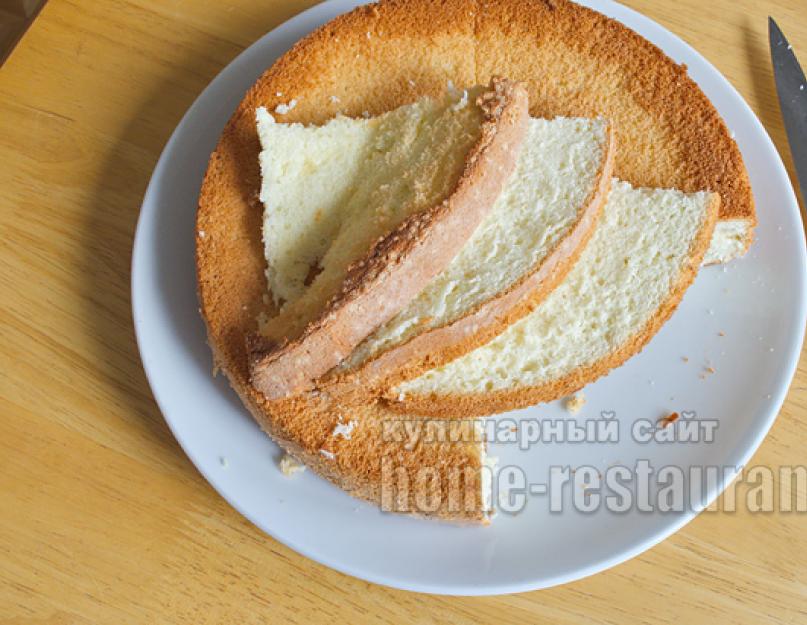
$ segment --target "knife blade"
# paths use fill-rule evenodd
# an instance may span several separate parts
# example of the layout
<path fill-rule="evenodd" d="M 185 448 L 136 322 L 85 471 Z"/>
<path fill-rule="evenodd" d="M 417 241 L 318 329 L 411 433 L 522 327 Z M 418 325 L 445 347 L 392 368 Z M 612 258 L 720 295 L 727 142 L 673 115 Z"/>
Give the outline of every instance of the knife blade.
<path fill-rule="evenodd" d="M 776 86 L 783 120 L 801 191 L 803 203 L 807 204 L 807 81 L 790 45 L 773 18 L 769 16 L 769 39 Z"/>

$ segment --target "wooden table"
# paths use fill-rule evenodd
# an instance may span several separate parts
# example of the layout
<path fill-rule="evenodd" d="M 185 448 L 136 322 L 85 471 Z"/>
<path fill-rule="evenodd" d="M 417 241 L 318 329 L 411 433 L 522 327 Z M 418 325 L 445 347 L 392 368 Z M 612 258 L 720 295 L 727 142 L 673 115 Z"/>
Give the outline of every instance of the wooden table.
<path fill-rule="evenodd" d="M 807 622 L 807 518 L 804 514 L 703 514 L 675 536 L 636 559 L 588 579 L 546 591 L 491 598 L 441 598 L 390 590 L 354 579 L 315 564 L 269 538 L 231 509 L 197 472 L 172 437 L 149 392 L 135 346 L 129 302 L 130 251 L 140 203 L 152 169 L 167 138 L 198 92 L 243 48 L 311 3 L 276 0 L 51 0 L 0 72 L 0 281 L 0 353 L 0 623 L 286 623 L 339 622 L 495 623 L 714 623 Z M 760 117 L 790 167 L 791 163 L 776 101 L 767 45 L 766 16 L 773 14 L 807 63 L 807 5 L 804 0 L 627 0 L 629 4 L 686 39 L 732 81 Z M 775 466 L 803 464 L 806 450 L 807 359 L 803 357 L 786 404 L 753 463 Z"/>

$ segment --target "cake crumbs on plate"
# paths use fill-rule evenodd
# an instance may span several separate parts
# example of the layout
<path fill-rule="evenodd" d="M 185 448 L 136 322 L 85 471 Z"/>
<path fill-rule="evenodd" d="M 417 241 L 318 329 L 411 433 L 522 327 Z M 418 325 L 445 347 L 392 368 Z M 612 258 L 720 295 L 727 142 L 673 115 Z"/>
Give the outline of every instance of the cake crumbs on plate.
<path fill-rule="evenodd" d="M 280 458 L 279 467 L 282 474 L 287 477 L 290 477 L 297 473 L 305 471 L 306 467 L 290 454 L 286 453 Z"/>
<path fill-rule="evenodd" d="M 565 401 L 565 408 L 569 413 L 575 414 L 579 412 L 583 407 L 586 403 L 585 395 L 581 392 L 579 392 L 574 395 Z"/>
<path fill-rule="evenodd" d="M 661 428 L 665 428 L 672 424 L 680 418 L 678 412 L 673 412 L 661 418 L 658 422 Z"/>
<path fill-rule="evenodd" d="M 688 363 L 689 362 L 689 358 L 687 356 L 683 356 L 682 359 L 682 360 L 684 363 Z"/>

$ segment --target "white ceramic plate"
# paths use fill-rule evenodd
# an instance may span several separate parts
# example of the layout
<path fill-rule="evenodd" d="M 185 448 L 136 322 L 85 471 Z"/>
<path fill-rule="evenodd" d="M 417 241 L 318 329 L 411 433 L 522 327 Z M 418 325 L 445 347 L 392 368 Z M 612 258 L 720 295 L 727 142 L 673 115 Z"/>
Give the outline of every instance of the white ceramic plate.
<path fill-rule="evenodd" d="M 332 0 L 309 9 L 260 39 L 230 64 L 197 99 L 174 132 L 157 165 L 143 203 L 134 248 L 132 279 L 134 318 L 143 363 L 159 406 L 182 447 L 209 482 L 238 510 L 268 534 L 306 556 L 351 575 L 382 584 L 425 592 L 470 595 L 515 592 L 552 586 L 590 575 L 637 555 L 678 530 L 697 513 L 698 506 L 679 513 L 609 512 L 604 507 L 588 515 L 569 507 L 561 514 L 550 512 L 547 497 L 531 497 L 520 514 L 501 514 L 489 528 L 462 527 L 386 514 L 355 500 L 309 472 L 288 479 L 277 470 L 278 448 L 258 429 L 222 376 L 211 378 L 211 357 L 197 309 L 193 252 L 196 201 L 207 159 L 226 120 L 246 90 L 272 61 L 312 29 L 359 4 L 350 0 Z M 578 420 L 615 410 L 622 436 L 617 444 L 544 444 L 523 452 L 513 445 L 492 445 L 502 465 L 519 465 L 532 482 L 546 482 L 550 465 L 593 466 L 602 471 L 616 462 L 632 468 L 638 459 L 648 459 L 656 468 L 673 463 L 685 469 L 694 466 L 739 467 L 747 462 L 769 429 L 783 401 L 797 363 L 807 315 L 805 252 L 797 203 L 781 160 L 762 125 L 732 86 L 694 50 L 654 22 L 614 2 L 592 0 L 584 3 L 635 29 L 688 69 L 736 134 L 749 170 L 759 212 L 757 239 L 747 257 L 728 266 L 703 269 L 678 311 L 644 352 L 585 390 L 588 401 Z M 714 443 L 638 444 L 628 434 L 636 419 L 655 419 L 669 411 L 695 410 L 700 418 L 720 421 Z M 518 412 L 515 417 L 569 417 L 559 405 L 545 405 Z M 712 501 L 723 489 L 724 479 L 708 487 L 706 501 Z M 699 377 L 709 363 L 717 371 L 703 379 Z"/>

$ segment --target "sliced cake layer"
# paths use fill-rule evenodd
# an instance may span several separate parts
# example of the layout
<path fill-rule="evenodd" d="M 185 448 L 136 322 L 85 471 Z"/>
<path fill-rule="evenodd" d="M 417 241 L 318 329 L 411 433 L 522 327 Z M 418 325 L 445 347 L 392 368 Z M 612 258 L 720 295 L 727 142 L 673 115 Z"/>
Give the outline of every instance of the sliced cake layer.
<path fill-rule="evenodd" d="M 494 79 L 487 90 L 478 88 L 437 101 L 427 98 L 372 119 L 352 123 L 339 118 L 321 127 L 277 124 L 264 110 L 258 115 L 263 183 L 261 197 L 265 204 L 264 237 L 269 280 L 281 312 L 261 325 L 260 335 L 250 338 L 252 381 L 269 399 L 309 390 L 316 379 L 344 359 L 365 336 L 390 319 L 450 262 L 489 211 L 514 166 L 526 129 L 526 95 L 521 87 L 502 79 Z M 341 150 L 353 152 L 326 159 Z"/>
<path fill-rule="evenodd" d="M 719 195 L 705 192 L 686 194 L 674 190 L 634 189 L 627 183 L 614 181 L 602 220 L 580 259 L 561 285 L 534 311 L 482 347 L 389 391 L 390 400 L 400 409 L 427 414 L 462 415 L 498 412 L 559 398 L 584 386 L 639 351 L 670 316 L 694 277 L 709 243 L 719 207 Z"/>
<path fill-rule="evenodd" d="M 436 365 L 487 340 L 538 303 L 564 275 L 589 237 L 606 196 L 613 156 L 610 127 L 603 119 L 559 118 L 552 120 L 530 119 L 526 138 L 513 174 L 487 217 L 447 268 L 431 281 L 428 286 L 395 317 L 366 339 L 339 368 L 338 372 L 360 371 L 358 378 L 362 384 Z"/>
<path fill-rule="evenodd" d="M 361 258 L 378 238 L 390 232 L 410 215 L 442 202 L 456 186 L 472 146 L 479 141 L 484 117 L 480 107 L 466 104 L 476 99 L 484 89 L 477 87 L 466 94 L 464 103 L 453 93 L 440 100 L 427 97 L 373 118 L 350 118 L 339 116 L 321 126 L 279 123 L 264 107 L 257 110 L 257 129 L 262 148 L 260 155 L 262 182 L 260 199 L 264 206 L 263 234 L 270 291 L 282 314 L 263 326 L 264 335 L 280 339 L 309 322 L 340 289 L 350 264 Z"/>

